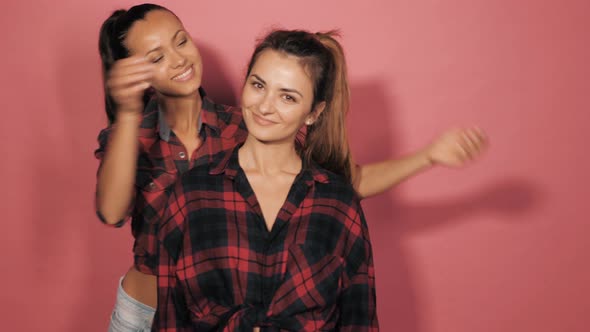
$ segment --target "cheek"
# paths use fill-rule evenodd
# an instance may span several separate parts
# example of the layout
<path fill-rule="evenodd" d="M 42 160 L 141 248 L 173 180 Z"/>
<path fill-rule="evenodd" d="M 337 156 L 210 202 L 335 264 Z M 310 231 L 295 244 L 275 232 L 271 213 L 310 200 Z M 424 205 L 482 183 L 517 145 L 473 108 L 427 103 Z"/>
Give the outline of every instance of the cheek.
<path fill-rule="evenodd" d="M 241 98 L 241 103 L 243 108 L 245 109 L 252 106 L 256 105 L 258 101 L 258 97 L 256 93 L 248 86 L 247 86 L 243 88 Z"/>
<path fill-rule="evenodd" d="M 169 79 L 164 65 L 160 65 L 156 70 L 152 79 L 152 85 L 157 88 L 158 86 L 162 86 L 168 84 Z"/>
<path fill-rule="evenodd" d="M 308 109 L 306 107 L 302 107 L 296 106 L 298 107 L 283 107 L 280 113 L 284 121 L 289 123 L 290 125 L 299 127 L 303 125 L 309 113 Z"/>
<path fill-rule="evenodd" d="M 201 57 L 200 53 L 197 48 L 194 44 L 190 44 L 185 47 L 184 52 L 186 57 L 192 59 L 192 63 L 193 61 L 195 65 L 200 65 L 201 61 Z"/>

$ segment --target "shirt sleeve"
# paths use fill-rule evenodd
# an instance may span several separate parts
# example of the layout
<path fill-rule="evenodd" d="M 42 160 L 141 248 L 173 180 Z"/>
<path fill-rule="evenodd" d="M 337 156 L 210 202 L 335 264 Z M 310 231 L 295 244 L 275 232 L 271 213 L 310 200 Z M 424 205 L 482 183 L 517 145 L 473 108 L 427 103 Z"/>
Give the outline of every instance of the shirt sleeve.
<path fill-rule="evenodd" d="M 343 280 L 343 292 L 339 302 L 340 314 L 339 331 L 379 331 L 376 309 L 376 303 L 375 280 L 372 249 L 370 241 L 368 229 L 360 203 L 357 200 L 351 210 L 353 215 L 353 219 L 350 239 L 348 244 L 349 250 L 345 260 L 346 264 Z"/>

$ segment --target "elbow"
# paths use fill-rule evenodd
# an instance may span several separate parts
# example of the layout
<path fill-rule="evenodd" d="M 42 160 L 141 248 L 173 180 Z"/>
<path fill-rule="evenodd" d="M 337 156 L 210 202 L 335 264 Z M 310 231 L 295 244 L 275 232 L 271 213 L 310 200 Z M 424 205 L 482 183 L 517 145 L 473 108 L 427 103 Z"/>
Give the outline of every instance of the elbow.
<path fill-rule="evenodd" d="M 112 208 L 108 208 L 108 206 L 104 206 L 105 204 L 101 202 L 97 201 L 96 204 L 96 212 L 97 216 L 100 220 L 102 222 L 107 225 L 116 226 L 118 227 L 122 225 L 126 216 L 125 212 L 116 211 Z"/>

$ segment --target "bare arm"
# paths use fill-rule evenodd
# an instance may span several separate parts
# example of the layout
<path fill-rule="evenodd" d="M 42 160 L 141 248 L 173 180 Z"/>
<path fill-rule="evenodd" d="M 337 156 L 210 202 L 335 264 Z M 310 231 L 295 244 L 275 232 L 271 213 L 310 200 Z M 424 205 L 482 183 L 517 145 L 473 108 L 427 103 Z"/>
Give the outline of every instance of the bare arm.
<path fill-rule="evenodd" d="M 389 160 L 363 165 L 357 165 L 357 170 L 353 180 L 353 184 L 358 193 L 361 198 L 367 198 L 384 192 L 408 178 L 430 168 L 433 165 L 426 155 L 423 151 L 421 151 L 396 159 Z"/>
<path fill-rule="evenodd" d="M 110 72 L 106 84 L 110 94 L 117 105 L 116 120 L 109 135 L 107 147 L 98 173 L 96 201 L 97 212 L 107 224 L 116 224 L 126 217 L 134 195 L 134 187 L 138 149 L 138 136 L 143 107 L 142 97 L 145 90 L 150 86 L 149 80 L 152 76 L 153 66 L 141 57 L 132 57 L 117 61 Z"/>
<path fill-rule="evenodd" d="M 403 181 L 436 165 L 441 165 L 449 167 L 460 167 L 477 158 L 483 151 L 487 145 L 487 139 L 483 131 L 477 128 L 455 129 L 447 131 L 426 147 L 404 157 L 365 165 L 357 166 L 353 179 L 353 184 L 361 198 L 370 197 L 382 193 Z"/>
<path fill-rule="evenodd" d="M 127 115 L 117 117 L 117 123 L 113 126 L 109 140 L 108 146 L 98 173 L 96 201 L 97 212 L 102 216 L 104 222 L 111 224 L 115 224 L 125 218 L 134 195 L 134 187 L 138 149 L 138 141 L 137 137 L 139 129 L 140 115 Z"/>

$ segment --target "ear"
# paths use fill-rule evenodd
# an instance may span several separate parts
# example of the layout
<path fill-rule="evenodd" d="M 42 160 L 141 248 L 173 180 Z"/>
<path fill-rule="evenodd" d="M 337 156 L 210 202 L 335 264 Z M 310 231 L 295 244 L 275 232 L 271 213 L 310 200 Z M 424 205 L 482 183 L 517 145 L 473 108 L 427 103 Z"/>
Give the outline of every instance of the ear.
<path fill-rule="evenodd" d="M 314 124 L 320 116 L 324 110 L 327 102 L 323 101 L 319 103 L 318 103 L 314 108 L 308 115 L 306 118 L 305 123 L 306 125 L 310 126 Z"/>

